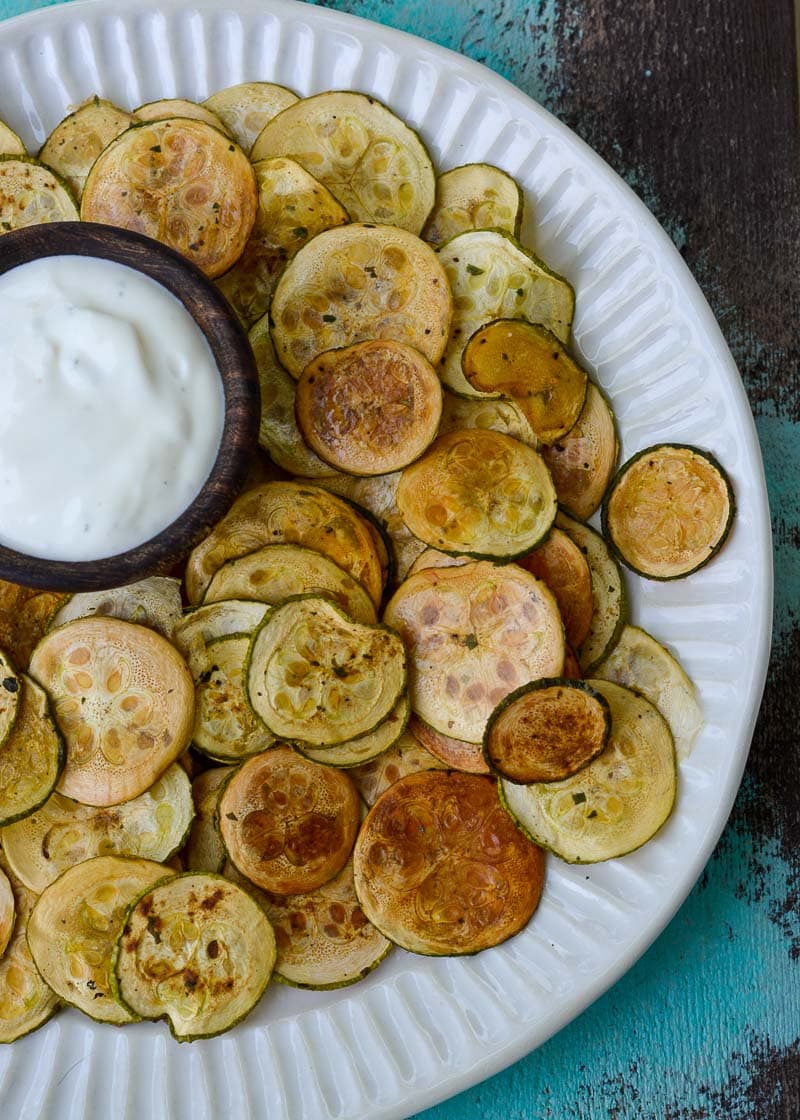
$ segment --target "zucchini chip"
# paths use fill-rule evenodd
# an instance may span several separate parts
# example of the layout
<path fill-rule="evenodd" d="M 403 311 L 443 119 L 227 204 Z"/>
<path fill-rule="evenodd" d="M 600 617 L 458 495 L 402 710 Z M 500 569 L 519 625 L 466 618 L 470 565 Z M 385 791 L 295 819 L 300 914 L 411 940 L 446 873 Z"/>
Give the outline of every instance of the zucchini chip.
<path fill-rule="evenodd" d="M 254 711 L 273 735 L 312 746 L 334 746 L 369 733 L 385 720 L 398 701 L 406 686 L 406 652 L 400 636 L 388 627 L 363 625 L 348 617 L 329 601 L 312 595 L 290 600 L 275 608 L 252 637 L 246 672 L 248 699 Z"/>
<path fill-rule="evenodd" d="M 172 635 L 172 642 L 185 658 L 192 674 L 196 678 L 207 669 L 206 646 L 213 639 L 240 634 L 249 634 L 262 621 L 269 609 L 266 604 L 234 599 L 229 599 L 218 603 L 211 603 L 195 608 L 190 608 L 175 628 Z"/>
<path fill-rule="evenodd" d="M 435 438 L 441 417 L 442 399 L 441 383 L 430 362 L 417 350 L 407 345 L 389 340 L 372 340 L 324 353 L 311 361 L 302 374 L 297 384 L 296 413 L 298 425 L 307 443 L 319 457 L 337 469 L 355 475 L 382 475 L 401 469 L 419 457 Z"/>
<path fill-rule="evenodd" d="M 317 764 L 298 755 L 289 746 L 276 748 L 244 763 L 227 782 L 219 801 L 218 816 L 221 835 L 231 860 L 241 874 L 261 888 L 282 895 L 304 894 L 326 883 L 340 872 L 349 859 L 359 824 L 360 802 L 355 786 L 346 774 Z"/>
<path fill-rule="evenodd" d="M 566 640 L 572 646 L 579 649 L 589 633 L 594 609 L 591 574 L 587 559 L 576 543 L 563 530 L 553 527 L 543 543 L 526 556 L 518 559 L 517 563 L 547 584 L 557 601 L 564 624 Z"/>
<path fill-rule="evenodd" d="M 50 222 L 79 220 L 78 208 L 69 189 L 57 174 L 37 160 L 27 156 L 0 155 L 0 235 L 15 229 Z"/>
<path fill-rule="evenodd" d="M 409 649 L 409 672 L 412 709 L 419 717 L 444 735 L 474 743 L 481 743 L 488 716 L 501 700 L 521 684 L 534 679 L 561 675 L 564 659 L 563 627 L 555 599 L 547 587 L 517 566 L 479 562 L 457 567 L 424 570 L 402 583 L 385 610 L 384 621 L 400 633 Z"/>
<path fill-rule="evenodd" d="M 15 156 L 25 156 L 27 153 L 24 144 L 19 136 L 6 124 L 0 120 L 0 156 L 6 155 Z"/>
<path fill-rule="evenodd" d="M 343 768 L 354 767 L 365 763 L 384 753 L 388 749 L 400 738 L 408 722 L 410 714 L 410 700 L 405 692 L 390 713 L 375 729 L 360 737 L 332 747 L 313 748 L 302 744 L 295 744 L 300 753 L 305 757 L 325 765 Z"/>
<path fill-rule="evenodd" d="M 4 651 L 0 648 L 0 750 L 6 742 L 14 726 L 20 705 L 21 679 L 15 670 L 9 658 Z"/>
<path fill-rule="evenodd" d="M 621 570 L 611 554 L 604 538 L 592 527 L 568 516 L 563 511 L 559 511 L 556 518 L 556 526 L 570 537 L 586 558 L 591 575 L 593 610 L 589 631 L 578 651 L 580 666 L 585 676 L 613 649 L 627 620 L 627 596 Z"/>
<path fill-rule="evenodd" d="M 485 760 L 481 744 L 463 741 L 443 734 L 415 715 L 410 722 L 410 730 L 424 748 L 447 768 L 469 773 L 490 774 L 490 769 Z"/>
<path fill-rule="evenodd" d="M 250 891 L 266 912 L 275 933 L 277 952 L 274 980 L 293 987 L 316 990 L 331 990 L 348 986 L 366 977 L 388 954 L 392 945 L 366 918 L 356 898 L 351 858 L 342 870 L 331 881 L 308 893 L 289 896 L 276 895 L 254 887 L 229 864 L 224 874 Z"/>
<path fill-rule="evenodd" d="M 219 90 L 205 100 L 202 105 L 215 114 L 244 151 L 249 153 L 256 138 L 267 123 L 280 112 L 300 100 L 291 90 L 279 85 L 263 81 L 242 83 Z"/>
<path fill-rule="evenodd" d="M 130 903 L 144 891 L 169 874 L 169 869 L 156 862 L 112 856 L 102 856 L 81 863 L 67 870 L 44 890 L 36 902 L 28 922 L 28 944 L 35 964 L 43 979 L 59 997 L 94 1020 L 116 1024 L 129 1023 L 137 1019 L 111 996 L 109 972 L 112 952 Z"/>
<path fill-rule="evenodd" d="M 494 782 L 485 777 L 454 772 L 427 771 L 409 775 L 390 786 L 371 809 L 362 826 L 354 851 L 355 889 L 365 915 L 383 934 L 406 950 L 429 955 L 471 954 L 498 944 L 524 928 L 539 904 L 544 878 L 544 853 L 519 831 L 502 808 Z"/>
<path fill-rule="evenodd" d="M 81 196 L 86 178 L 95 160 L 106 146 L 135 122 L 133 115 L 119 108 L 110 102 L 95 96 L 90 98 L 59 123 L 47 138 L 39 154 L 39 159 L 63 178 L 78 200 Z"/>
<path fill-rule="evenodd" d="M 81 219 L 127 228 L 161 241 L 185 256 L 213 280 L 227 270 L 241 255 L 255 220 L 257 201 L 255 175 L 247 158 L 240 148 L 216 129 L 200 121 L 181 117 L 135 125 L 109 144 L 94 163 L 85 183 L 81 206 Z"/>
<path fill-rule="evenodd" d="M 647 448 L 632 457 L 620 468 L 605 497 L 602 510 L 603 530 L 616 555 L 636 573 L 650 579 L 669 580 L 683 577 L 700 569 L 714 557 L 725 542 L 733 522 L 734 498 L 730 483 L 722 467 L 710 454 L 692 446 L 664 444 Z"/>
<path fill-rule="evenodd" d="M 484 163 L 457 166 L 442 174 L 436 179 L 436 195 L 434 208 L 422 232 L 423 239 L 438 247 L 458 234 L 469 230 L 502 229 L 518 238 L 523 214 L 523 194 L 520 187 L 512 177 L 497 167 Z"/>
<path fill-rule="evenodd" d="M 153 576 L 122 587 L 96 592 L 77 593 L 69 596 L 51 618 L 48 629 L 52 629 L 79 618 L 92 617 L 113 617 L 145 626 L 157 631 L 167 638 L 171 638 L 175 626 L 182 617 L 181 585 L 178 579 L 160 576 Z"/>
<path fill-rule="evenodd" d="M 514 438 L 538 450 L 540 449 L 540 442 L 517 402 L 492 398 L 484 399 L 469 399 L 457 396 L 452 393 L 444 393 L 440 434 L 446 434 L 455 430 L 470 429 L 484 429 L 497 431 Z"/>
<path fill-rule="evenodd" d="M 185 579 L 189 602 L 196 603 L 202 599 L 213 577 L 226 561 L 246 555 L 266 545 L 282 543 L 300 545 L 326 555 L 364 586 L 376 607 L 381 603 L 383 589 L 381 564 L 369 526 L 350 505 L 316 485 L 299 482 L 272 481 L 263 484 L 243 493 L 208 537 L 195 548 L 188 560 Z"/>
<path fill-rule="evenodd" d="M 349 220 L 348 214 L 325 187 L 293 160 L 276 158 L 257 161 L 253 166 L 258 192 L 258 207 L 252 231 L 240 259 L 217 281 L 219 287 L 244 325 L 248 327 L 268 311 L 276 283 L 288 260 L 308 241 L 322 231 L 346 224 Z"/>
<path fill-rule="evenodd" d="M 585 401 L 588 380 L 586 372 L 575 362 L 555 335 L 544 326 L 519 319 L 497 319 L 478 329 L 470 338 L 462 354 L 462 369 L 470 385 L 483 392 L 498 392 L 518 404 L 539 440 L 546 445 L 554 443 L 571 429 L 577 421 Z"/>
<path fill-rule="evenodd" d="M 377 620 L 374 603 L 362 585 L 329 557 L 312 549 L 293 544 L 268 544 L 254 552 L 226 562 L 214 575 L 204 596 L 204 604 L 230 599 L 255 600 L 274 606 L 295 595 L 310 594 L 328 597 L 357 621 L 373 625 Z"/>
<path fill-rule="evenodd" d="M 513 782 L 523 784 L 552 782 L 568 778 L 600 754 L 607 744 L 611 727 L 610 707 L 604 697 L 584 682 L 557 678 L 535 681 L 522 686 L 503 700 L 489 717 L 483 743 L 485 757 L 494 771 Z"/>
<path fill-rule="evenodd" d="M 249 634 L 223 637 L 211 640 L 206 647 L 206 668 L 197 678 L 195 698 L 195 720 L 192 742 L 196 749 L 216 760 L 235 762 L 266 750 L 274 744 L 275 739 L 255 716 L 246 700 L 243 678 L 244 666 L 250 642 Z"/>
<path fill-rule="evenodd" d="M 0 580 L 0 647 L 6 650 L 16 665 L 27 668 L 33 650 L 44 635 L 56 610 L 68 599 L 64 594 L 27 588 L 7 581 Z"/>
<path fill-rule="evenodd" d="M 141 122 L 155 122 L 177 118 L 189 119 L 201 122 L 222 132 L 227 136 L 231 136 L 219 116 L 207 107 L 190 100 L 178 98 L 172 99 L 159 99 L 143 104 L 134 110 L 134 117 Z"/>
<path fill-rule="evenodd" d="M 694 741 L 704 722 L 694 686 L 677 659 L 648 633 L 637 627 L 625 625 L 611 654 L 592 670 L 595 677 L 617 683 L 640 693 L 656 707 L 666 719 L 672 732 L 679 760 L 689 756 Z"/>
<path fill-rule="evenodd" d="M 204 771 L 192 781 L 192 795 L 196 813 L 184 853 L 186 870 L 221 873 L 227 856 L 217 823 L 217 812 L 223 784 L 234 771 L 234 766 L 221 766 Z"/>
<path fill-rule="evenodd" d="M 550 475 L 538 451 L 494 430 L 470 429 L 441 435 L 422 458 L 402 472 L 397 491 L 397 504 L 407 526 L 415 536 L 437 550 L 487 559 L 509 559 L 531 551 L 547 534 L 557 513 L 557 501 Z"/>
<path fill-rule="evenodd" d="M 413 575 L 420 571 L 430 568 L 461 566 L 472 561 L 471 556 L 444 553 L 432 548 L 426 548 L 415 561 L 409 570 L 408 575 Z"/>
<path fill-rule="evenodd" d="M 453 238 L 438 250 L 438 255 L 446 273 L 452 290 L 455 310 L 449 339 L 440 374 L 446 387 L 459 394 L 470 397 L 486 396 L 470 384 L 462 371 L 462 353 L 468 341 L 478 328 L 496 319 L 523 319 L 546 326 L 563 344 L 568 341 L 574 309 L 574 291 L 567 281 L 550 270 L 543 262 L 517 242 L 513 236 L 501 230 L 467 231 Z"/>
<path fill-rule="evenodd" d="M 0 747 L 0 826 L 4 826 L 29 815 L 47 801 L 59 779 L 65 760 L 64 743 L 55 725 L 46 693 L 33 679 L 23 675 L 20 680 L 21 692 L 18 714 L 9 738 Z"/>
<path fill-rule="evenodd" d="M 413 346 L 434 364 L 443 356 L 454 306 L 445 271 L 435 252 L 415 235 L 393 226 L 353 224 L 322 232 L 305 245 L 288 264 L 277 285 L 271 306 L 272 336 L 278 360 L 295 378 L 321 353 L 371 339 L 389 339 Z"/>
<path fill-rule="evenodd" d="M 555 443 L 544 448 L 542 453 L 551 473 L 560 505 L 575 518 L 586 520 L 599 508 L 617 463 L 619 448 L 613 414 L 602 392 L 590 381 L 587 387 L 586 399 L 579 418 L 571 431 Z"/>
<path fill-rule="evenodd" d="M 31 955 L 26 936 L 29 918 L 37 897 L 21 882 L 5 864 L 0 849 L 0 873 L 4 872 L 11 886 L 16 916 L 12 934 L 4 953 L 0 953 L 0 1044 L 13 1042 L 43 1025 L 59 1007 L 59 999 L 40 976 Z"/>
<path fill-rule="evenodd" d="M 111 982 L 113 994 L 133 1015 L 148 1019 L 167 1018 L 173 1036 L 180 1042 L 219 1035 L 241 1021 L 259 1001 L 270 979 L 275 961 L 275 937 L 264 911 L 245 890 L 221 876 L 189 872 L 156 885 L 131 906 L 113 952 Z"/>
<path fill-rule="evenodd" d="M 15 903 L 10 881 L 4 870 L 0 866 L 0 959 L 1 959 L 10 940 L 15 922 Z"/>
<path fill-rule="evenodd" d="M 109 809 L 91 807 L 55 793 L 36 812 L 4 828 L 2 836 L 7 860 L 17 876 L 37 895 L 71 866 L 99 855 L 125 855 L 166 863 L 185 842 L 194 813 L 188 775 L 180 765 L 174 764 L 148 791 L 133 800 Z"/>
<path fill-rule="evenodd" d="M 67 743 L 66 765 L 58 785 L 59 791 L 88 805 L 107 806 L 130 800 L 144 792 L 189 745 L 194 719 L 194 686 L 187 665 L 169 642 L 151 629 L 118 619 L 93 617 L 78 619 L 48 633 L 33 651 L 30 673 L 47 691 L 53 704 L 55 720 Z"/>
<path fill-rule="evenodd" d="M 370 762 L 354 768 L 349 772 L 364 802 L 371 807 L 382 793 L 401 778 L 420 771 L 449 769 L 446 765 L 423 747 L 415 735 L 408 728 L 391 747 Z"/>
<path fill-rule="evenodd" d="M 265 126 L 252 147 L 251 158 L 255 161 L 272 156 L 287 156 L 295 159 L 326 186 L 356 221 L 391 224 L 416 234 L 420 232 L 434 204 L 435 178 L 432 162 L 418 135 L 403 121 L 373 97 L 355 92 L 330 91 L 301 100 L 283 111 Z"/>
<path fill-rule="evenodd" d="M 676 756 L 670 729 L 661 714 L 644 698 L 619 685 L 594 679 L 586 682 L 607 701 L 611 715 L 611 734 L 605 749 L 587 765 L 563 781 L 524 785 L 501 779 L 502 799 L 519 825 L 536 842 L 570 863 L 591 863 L 616 858 L 635 850 L 652 837 L 669 817 L 675 801 L 677 784 Z"/>

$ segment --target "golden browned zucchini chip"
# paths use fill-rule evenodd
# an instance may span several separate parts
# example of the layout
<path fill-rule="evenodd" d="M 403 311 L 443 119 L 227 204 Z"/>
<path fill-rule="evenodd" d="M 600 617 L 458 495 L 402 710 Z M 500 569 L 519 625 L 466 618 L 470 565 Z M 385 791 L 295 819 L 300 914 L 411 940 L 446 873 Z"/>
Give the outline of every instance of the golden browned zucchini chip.
<path fill-rule="evenodd" d="M 314 452 L 337 469 L 356 475 L 380 475 L 390 473 L 408 465 L 421 455 L 436 436 L 442 409 L 442 389 L 438 376 L 429 361 L 417 350 L 407 345 L 389 340 L 372 340 L 324 353 L 311 361 L 302 374 L 297 385 L 296 416 L 302 434 Z"/>
<path fill-rule="evenodd" d="M 190 100 L 179 98 L 172 99 L 160 99 L 143 104 L 134 110 L 134 116 L 140 121 L 150 122 L 166 120 L 176 118 L 185 118 L 202 122 L 230 136 L 229 132 L 218 115 L 209 108 Z"/>
<path fill-rule="evenodd" d="M 617 556 L 630 568 L 646 578 L 665 580 L 681 578 L 703 567 L 722 547 L 733 523 L 734 499 L 730 482 L 718 462 L 708 453 L 691 446 L 662 444 L 641 451 L 620 468 L 603 502 L 603 530 Z"/>
<path fill-rule="evenodd" d="M 532 552 L 516 561 L 520 565 L 546 584 L 553 593 L 560 609 L 568 643 L 576 648 L 580 648 L 590 629 L 594 607 L 593 602 L 591 574 L 587 560 L 576 543 L 563 530 L 553 527 L 544 542 Z"/>
<path fill-rule="evenodd" d="M 33 650 L 46 631 L 56 610 L 66 601 L 67 597 L 62 593 L 36 590 L 0 579 L 0 647 L 7 651 L 15 665 L 21 668 L 27 668 Z"/>
<path fill-rule="evenodd" d="M 203 102 L 204 107 L 210 110 L 220 119 L 227 130 L 248 154 L 255 140 L 268 121 L 299 100 L 296 94 L 283 86 L 263 81 L 241 83 L 217 91 Z"/>
<path fill-rule="evenodd" d="M 585 683 L 560 678 L 535 681 L 521 687 L 501 702 L 489 718 L 484 736 L 484 753 L 492 769 L 510 781 L 524 784 L 557 781 L 570 777 L 604 750 L 610 734 L 611 720 L 608 704 L 602 695 Z"/>
<path fill-rule="evenodd" d="M 277 894 L 303 894 L 329 881 L 344 867 L 350 855 L 359 825 L 360 802 L 355 785 L 345 773 L 319 765 L 298 755 L 289 747 L 278 747 L 244 763 L 226 785 L 219 802 L 218 816 L 221 835 L 229 855 L 238 870 L 257 886 Z"/>
<path fill-rule="evenodd" d="M 0 120 L 0 155 L 23 156 L 27 154 L 24 144 L 19 136 L 6 124 Z"/>
<path fill-rule="evenodd" d="M 217 823 L 217 812 L 223 784 L 234 771 L 234 766 L 220 766 L 201 772 L 192 782 L 192 795 L 196 813 L 184 853 L 187 870 L 221 873 L 227 856 Z"/>
<path fill-rule="evenodd" d="M 80 199 L 86 178 L 96 158 L 109 143 L 134 123 L 133 115 L 94 95 L 58 124 L 48 137 L 39 154 L 40 160 L 62 176 L 73 192 L 76 198 Z"/>
<path fill-rule="evenodd" d="M 64 743 L 54 723 L 47 694 L 34 680 L 24 674 L 20 676 L 21 696 L 18 714 L 8 739 L 0 745 L 0 825 L 7 825 L 32 813 L 47 800 L 56 784 L 63 767 L 65 758 Z M 5 682 L 0 682 L 1 693 Z"/>
<path fill-rule="evenodd" d="M 386 107 L 372 97 L 356 92 L 329 91 L 300 101 L 286 109 L 267 124 L 252 146 L 251 157 L 254 161 L 273 156 L 288 156 L 295 159 L 326 186 L 356 221 L 393 224 L 418 235 L 434 203 L 435 183 L 433 164 L 418 135 Z"/>
<path fill-rule="evenodd" d="M 485 760 L 482 748 L 480 744 L 452 738 L 436 730 L 417 716 L 412 716 L 410 723 L 410 730 L 423 747 L 446 767 L 469 773 L 488 774 L 490 769 Z"/>
<path fill-rule="evenodd" d="M 257 197 L 255 175 L 247 157 L 234 142 L 206 123 L 182 117 L 140 124 L 130 128 L 105 148 L 94 164 L 85 183 L 81 206 L 81 219 L 124 227 L 159 240 L 181 253 L 212 278 L 220 276 L 241 256 L 255 220 Z"/>
<path fill-rule="evenodd" d="M 409 678 L 412 710 L 443 735 L 480 744 L 488 717 L 502 699 L 526 681 L 561 674 L 564 658 L 563 626 L 554 597 L 547 587 L 517 566 L 479 562 L 457 567 L 425 570 L 406 580 L 391 599 L 384 614 L 385 621 L 402 635 L 409 652 Z"/>
<path fill-rule="evenodd" d="M 0 1044 L 12 1042 L 43 1025 L 59 1007 L 59 999 L 40 976 L 30 952 L 26 936 L 29 917 L 37 898 L 8 868 L 0 848 L 0 872 L 5 874 L 12 888 L 16 916 L 12 933 L 4 953 L 0 954 Z"/>
<path fill-rule="evenodd" d="M 15 922 L 15 903 L 10 881 L 5 872 L 0 867 L 0 958 L 1 960 L 11 937 Z"/>
<path fill-rule="evenodd" d="M 4 651 L 0 648 L 0 748 L 2 748 L 13 728 L 17 717 L 22 683 L 21 678 L 16 672 L 10 659 Z"/>
<path fill-rule="evenodd" d="M 372 806 L 381 794 L 399 779 L 413 773 L 426 770 L 449 769 L 444 763 L 423 747 L 416 736 L 408 728 L 393 745 L 378 757 L 349 771 L 363 800 L 368 806 Z"/>
<path fill-rule="evenodd" d="M 512 558 L 530 551 L 546 536 L 556 515 L 557 501 L 550 475 L 540 455 L 532 448 L 498 432 L 472 429 L 440 436 L 422 458 L 403 471 L 397 490 L 397 503 L 407 526 L 416 537 L 440 551 L 466 554 L 480 558 Z"/>
<path fill-rule="evenodd" d="M 188 599 L 194 604 L 201 600 L 213 576 L 226 561 L 251 553 L 268 544 L 284 543 L 301 545 L 326 555 L 363 584 L 376 606 L 381 602 L 383 588 L 381 563 L 368 524 L 348 503 L 313 484 L 274 481 L 266 483 L 245 492 L 207 538 L 194 549 L 187 564 L 185 580 Z"/>
<path fill-rule="evenodd" d="M 551 472 L 560 504 L 573 516 L 582 520 L 588 519 L 600 505 L 616 466 L 619 449 L 613 415 L 604 395 L 593 383 L 589 382 L 584 406 L 574 427 L 557 442 L 544 448 L 542 454 Z"/>
<path fill-rule="evenodd" d="M 438 247 L 457 234 L 474 229 L 502 229 L 518 237 L 522 218 L 523 196 L 521 189 L 511 176 L 493 165 L 480 163 L 457 166 L 437 177 L 435 206 L 422 233 L 423 238 Z"/>
<path fill-rule="evenodd" d="M 15 229 L 43 223 L 79 220 L 77 205 L 69 189 L 56 173 L 31 157 L 24 156 L 0 155 L 0 235 Z"/>
<path fill-rule="evenodd" d="M 271 307 L 272 335 L 278 360 L 296 379 L 311 360 L 323 352 L 371 339 L 391 339 L 415 347 L 436 365 L 447 343 L 452 313 L 452 297 L 444 269 L 432 248 L 412 234 L 392 226 L 353 224 L 323 232 L 306 244 L 288 264 L 277 285 Z"/>
<path fill-rule="evenodd" d="M 477 428 L 494 430 L 510 436 L 539 450 L 540 442 L 517 402 L 495 398 L 464 398 L 445 392 L 443 400 L 442 419 L 440 427 L 440 434 L 444 434 L 457 430 Z"/>
<path fill-rule="evenodd" d="M 390 939 L 407 950 L 428 955 L 470 954 L 501 943 L 527 925 L 539 902 L 544 881 L 544 853 L 519 832 L 500 804 L 495 783 L 487 777 L 450 772 L 428 771 L 410 775 L 391 785 L 371 809 L 362 826 L 354 851 L 355 887 L 366 917 Z"/>
<path fill-rule="evenodd" d="M 172 644 L 151 629 L 117 619 L 92 617 L 76 620 L 48 633 L 37 646 L 31 660 L 30 674 L 45 688 L 51 698 L 56 722 L 66 741 L 67 761 L 58 786 L 60 792 L 89 805 L 106 806 L 128 801 L 144 792 L 189 745 L 194 719 L 194 686 L 187 665 Z"/>

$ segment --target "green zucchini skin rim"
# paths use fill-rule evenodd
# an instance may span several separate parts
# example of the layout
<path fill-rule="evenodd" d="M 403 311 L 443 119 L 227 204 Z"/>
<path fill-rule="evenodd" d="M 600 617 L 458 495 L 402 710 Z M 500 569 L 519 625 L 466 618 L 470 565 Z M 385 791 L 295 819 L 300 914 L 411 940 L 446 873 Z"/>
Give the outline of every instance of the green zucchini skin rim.
<path fill-rule="evenodd" d="M 193 736 L 190 745 L 202 756 L 214 762 L 224 765 L 237 766 L 248 759 L 262 753 L 275 744 L 265 747 L 261 746 L 251 751 L 233 757 L 216 754 L 199 744 Z M 230 634 L 218 635 L 204 642 L 206 651 L 217 643 L 235 639 L 241 641 L 246 639 L 249 644 L 253 635 L 248 632 L 236 632 Z M 248 643 L 248 650 L 245 656 L 242 669 L 243 694 L 248 707 L 252 711 L 247 694 L 245 676 L 249 647 Z M 263 619 L 256 628 L 260 627 L 270 616 L 274 608 L 268 607 Z M 196 690 L 202 682 L 202 677 L 210 670 L 205 670 L 195 686 Z M 253 712 L 259 724 L 264 727 L 263 721 L 258 720 L 257 713 Z M 215 605 L 202 603 L 197 606 Z M 214 602 L 224 603 L 226 600 L 218 600 Z M 194 817 L 198 815 L 195 809 Z"/>
<path fill-rule="evenodd" d="M 383 607 L 390 596 L 389 589 L 393 587 L 395 583 L 397 564 L 392 541 L 387 530 L 379 518 L 370 510 L 353 499 L 342 495 L 336 494 L 377 531 L 381 538 L 388 558 L 386 578 L 384 584 L 381 602 L 376 608 L 380 617 Z M 353 478 L 377 476 L 353 476 Z"/>
<path fill-rule="evenodd" d="M 714 455 L 710 452 L 691 444 L 671 442 L 663 442 L 645 448 L 631 456 L 617 470 L 610 482 L 603 499 L 601 509 L 601 522 L 603 535 L 616 559 L 637 575 L 645 579 L 660 582 L 671 582 L 691 575 L 705 567 L 720 551 L 728 539 L 736 515 L 736 503 L 734 490 L 728 474 Z M 718 541 L 699 562 L 689 570 L 672 575 L 654 575 L 637 568 L 618 548 L 614 540 L 608 508 L 612 496 L 617 486 L 632 465 L 644 456 L 656 453 L 666 448 L 689 451 L 694 455 L 707 461 L 721 479 L 725 487 L 729 504 L 728 518 Z"/>
<path fill-rule="evenodd" d="M 57 786 L 66 763 L 66 744 L 63 736 L 52 713 L 49 693 L 36 681 L 37 687 L 41 689 L 46 699 L 47 706 L 45 716 L 57 740 L 57 754 L 55 774 L 55 778 L 52 784 L 36 804 L 5 818 L 0 817 L 0 828 L 13 824 L 30 816 L 42 807 L 50 798 Z M 2 758 L 2 752 L 10 736 L 13 732 L 13 727 L 16 722 L 16 715 L 9 734 L 0 745 L 0 758 Z M 19 678 L 25 675 L 18 674 Z"/>
<path fill-rule="evenodd" d="M 599 703 L 604 715 L 605 732 L 601 746 L 577 768 L 563 777 L 570 777 L 579 772 L 599 755 L 607 744 L 611 730 L 611 716 L 609 704 L 604 697 L 584 680 L 560 677 L 541 678 L 522 685 L 501 700 L 488 718 L 483 738 L 482 749 L 483 757 L 492 775 L 517 785 L 548 784 L 541 779 L 526 781 L 509 777 L 493 761 L 489 752 L 489 743 L 492 727 L 502 712 L 518 699 L 530 693 L 552 687 L 560 687 L 582 691 Z M 558 781 L 564 778 L 556 778 L 549 781 Z"/>

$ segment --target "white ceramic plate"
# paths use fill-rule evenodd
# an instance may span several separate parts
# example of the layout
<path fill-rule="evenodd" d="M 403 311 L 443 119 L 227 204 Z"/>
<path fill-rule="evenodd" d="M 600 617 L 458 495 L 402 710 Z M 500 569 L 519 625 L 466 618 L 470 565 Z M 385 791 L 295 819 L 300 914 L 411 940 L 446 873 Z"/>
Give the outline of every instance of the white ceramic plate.
<path fill-rule="evenodd" d="M 712 450 L 733 477 L 738 506 L 735 528 L 721 556 L 694 578 L 665 584 L 628 580 L 634 620 L 674 648 L 697 685 L 708 721 L 689 760 L 682 764 L 680 801 L 670 822 L 649 845 L 625 859 L 589 868 L 571 868 L 551 859 L 543 904 L 527 930 L 502 947 L 470 959 L 432 960 L 397 952 L 357 987 L 324 995 L 274 986 L 248 1021 L 220 1039 L 178 1047 L 161 1023 L 116 1030 L 64 1011 L 36 1034 L 0 1050 L 0 1098 L 5 1116 L 67 1120 L 217 1120 L 221 1117 L 308 1120 L 404 1117 L 485 1077 L 547 1040 L 621 976 L 653 941 L 691 889 L 723 828 L 741 778 L 762 691 L 768 654 L 772 591 L 769 519 L 759 449 L 740 378 L 707 305 L 670 241 L 634 194 L 575 136 L 509 84 L 477 64 L 415 38 L 341 14 L 280 0 L 233 0 L 232 11 L 217 11 L 217 0 L 155 5 L 137 0 L 98 0 L 42 10 L 0 25 L 0 113 L 34 150 L 69 108 L 96 91 L 125 107 L 171 95 L 202 99 L 215 89 L 246 79 L 272 79 L 307 94 L 330 88 L 356 88 L 380 97 L 420 131 L 440 169 L 477 159 L 497 163 L 519 179 L 529 204 L 523 239 L 573 282 L 577 292 L 575 346 L 614 401 L 625 456 L 657 440 L 692 442 Z"/>

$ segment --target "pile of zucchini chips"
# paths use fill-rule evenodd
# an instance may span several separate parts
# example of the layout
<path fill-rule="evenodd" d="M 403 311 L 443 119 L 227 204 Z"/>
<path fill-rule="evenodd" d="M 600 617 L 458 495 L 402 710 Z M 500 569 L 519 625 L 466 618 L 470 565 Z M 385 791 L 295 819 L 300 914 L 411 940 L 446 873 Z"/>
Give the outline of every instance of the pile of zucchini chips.
<path fill-rule="evenodd" d="M 300 100 L 287 89 L 257 82 L 220 91 L 203 104 L 164 100 L 127 112 L 95 97 L 59 123 L 35 160 L 7 127 L 0 128 L 1 229 L 56 219 L 100 221 L 132 228 L 175 246 L 216 281 L 250 334 L 262 381 L 262 473 L 188 559 L 183 579 L 160 576 L 104 593 L 61 595 L 0 584 L 0 1041 L 9 1042 L 38 1027 L 63 1003 L 107 1024 L 165 1018 L 178 1041 L 213 1036 L 243 1019 L 273 980 L 319 990 L 350 984 L 370 974 L 393 945 L 425 955 L 469 954 L 497 944 L 524 927 L 540 902 L 546 849 L 570 862 L 604 861 L 635 850 L 660 829 L 675 803 L 677 768 L 703 721 L 691 683 L 671 653 L 628 621 L 620 562 L 649 579 L 672 579 L 694 572 L 720 548 L 733 518 L 732 491 L 719 464 L 696 447 L 651 446 L 616 471 L 618 447 L 610 404 L 568 351 L 574 290 L 518 240 L 523 199 L 513 179 L 488 164 L 457 167 L 437 177 L 419 137 L 381 103 L 356 92 L 331 92 Z M 602 506 L 603 534 L 586 522 Z"/>

